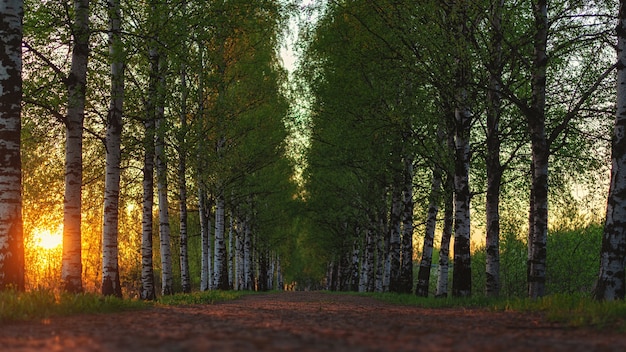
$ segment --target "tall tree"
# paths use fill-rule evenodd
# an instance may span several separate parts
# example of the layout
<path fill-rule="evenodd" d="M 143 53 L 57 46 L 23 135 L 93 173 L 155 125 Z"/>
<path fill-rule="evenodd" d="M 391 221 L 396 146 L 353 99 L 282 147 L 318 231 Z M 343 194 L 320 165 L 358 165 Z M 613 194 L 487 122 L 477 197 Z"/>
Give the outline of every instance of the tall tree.
<path fill-rule="evenodd" d="M 0 155 L 4 156 L 0 160 L 0 289 L 14 288 L 18 290 L 24 290 L 24 252 L 22 208 L 20 143 L 22 89 L 22 34 L 23 0 L 9 0 L 0 3 L 0 45 L 3 49 L 0 53 L 0 89 Z"/>
<path fill-rule="evenodd" d="M 166 295 L 174 294 L 171 247 L 171 234 L 169 212 L 167 165 L 167 157 L 165 139 L 168 130 L 165 112 L 166 92 L 166 78 L 167 60 L 162 42 L 165 38 L 163 31 L 164 12 L 166 7 L 159 2 L 152 0 L 150 4 L 149 22 L 151 39 L 149 50 L 149 58 L 152 63 L 151 68 L 151 75 L 154 75 L 154 91 L 155 95 L 147 98 L 155 100 L 153 104 L 155 124 L 155 162 L 159 215 L 159 227 L 161 270 L 161 294 Z"/>
<path fill-rule="evenodd" d="M 527 120 L 531 139 L 532 161 L 531 209 L 530 210 L 532 222 L 529 226 L 529 240 L 528 291 L 530 297 L 535 298 L 543 296 L 545 292 L 545 283 L 548 206 L 548 162 L 549 148 L 547 140 L 545 121 L 546 87 L 546 77 L 548 64 L 547 47 L 549 25 L 546 0 L 537 0 L 533 5 L 533 13 L 535 21 L 534 54 L 532 69 L 532 97 L 530 111 L 527 115 Z"/>
<path fill-rule="evenodd" d="M 187 148 L 186 144 L 187 116 L 187 74 L 185 64 L 181 64 L 181 87 L 182 91 L 180 119 L 180 130 L 178 138 L 179 158 L 178 171 L 179 193 L 180 239 L 180 246 L 179 250 L 181 277 L 182 289 L 183 293 L 191 293 L 191 281 L 189 269 L 188 248 L 188 244 L 187 221 L 188 217 L 187 210 L 187 193 L 186 174 L 187 166 L 186 158 Z"/>
<path fill-rule="evenodd" d="M 468 38 L 467 28 L 468 14 L 468 5 L 463 2 L 454 2 L 450 13 L 452 20 L 451 26 L 456 34 L 457 42 L 455 46 L 455 54 L 456 65 L 455 69 L 454 116 L 455 167 L 454 186 L 455 192 L 454 263 L 452 295 L 457 296 L 471 296 L 471 277 L 470 228 L 470 202 L 471 198 L 469 180 L 470 152 L 470 131 L 472 116 L 470 105 L 469 89 L 471 73 L 470 56 L 466 45 L 461 44 Z"/>
<path fill-rule="evenodd" d="M 124 93 L 124 77 L 125 57 L 121 32 L 121 12 L 119 0 L 108 0 L 108 14 L 110 23 L 109 32 L 109 51 L 111 66 L 111 95 L 106 127 L 106 164 L 104 210 L 102 247 L 103 253 L 102 276 L 102 295 L 122 296 L 118 263 L 119 249 L 118 241 L 119 227 L 120 176 L 121 154 L 122 120 Z"/>
<path fill-rule="evenodd" d="M 142 207 L 142 219 L 141 264 L 142 268 L 141 273 L 141 289 L 140 298 L 144 300 L 152 300 L 156 299 L 154 276 L 153 255 L 153 214 L 154 192 L 154 144 L 155 130 L 153 110 L 148 104 L 147 109 L 147 115 L 144 121 L 144 136 L 143 140 L 144 150 L 143 175 L 142 188 L 143 188 Z M 150 97 L 154 96 L 153 92 L 148 92 L 149 97 Z M 149 87 L 154 87 L 153 83 L 149 83 Z M 152 102 L 151 97 L 147 102 Z"/>
<path fill-rule="evenodd" d="M 612 143 L 612 160 L 611 178 L 606 210 L 606 215 L 600 257 L 600 267 L 599 276 L 594 291 L 594 297 L 598 300 L 623 300 L 626 293 L 626 274 L 625 270 L 626 260 L 626 179 L 624 175 L 626 168 L 626 38 L 626 1 L 620 0 L 619 4 L 618 21 L 616 30 L 617 34 L 617 79 L 616 112 Z"/>
<path fill-rule="evenodd" d="M 69 292 L 82 292 L 81 217 L 82 210 L 83 142 L 83 124 L 85 113 L 87 70 L 90 32 L 89 25 L 89 0 L 74 1 L 74 21 L 72 31 L 74 39 L 72 51 L 71 66 L 66 82 L 68 93 L 67 113 L 65 118 L 66 134 L 66 143 L 64 213 L 63 236 L 62 274 L 63 289 Z"/>
<path fill-rule="evenodd" d="M 403 202 L 403 208 L 402 219 L 403 223 L 402 232 L 402 250 L 401 265 L 399 283 L 399 291 L 402 293 L 410 293 L 412 289 L 413 279 L 413 220 L 414 212 L 413 189 L 413 157 L 409 156 L 405 156 L 404 163 L 404 179 Z M 358 268 L 358 260 L 354 265 Z"/>
<path fill-rule="evenodd" d="M 438 165 L 433 170 L 432 180 L 426 222 L 426 230 L 424 238 L 423 247 L 415 293 L 418 296 L 428 297 L 430 275 L 432 260 L 433 244 L 437 217 L 439 210 L 442 176 L 442 170 Z"/>
<path fill-rule="evenodd" d="M 500 187 L 502 180 L 502 166 L 500 160 L 500 133 L 499 129 L 501 110 L 501 99 L 500 84 L 502 72 L 502 12 L 504 5 L 504 0 L 493 0 L 490 4 L 490 19 L 492 36 L 489 53 L 492 59 L 489 63 L 489 88 L 487 94 L 487 121 L 486 142 L 487 146 L 486 155 L 487 188 L 486 193 L 486 282 L 485 292 L 489 296 L 498 296 L 500 288 L 499 272 L 500 268 L 499 242 L 500 234 Z"/>

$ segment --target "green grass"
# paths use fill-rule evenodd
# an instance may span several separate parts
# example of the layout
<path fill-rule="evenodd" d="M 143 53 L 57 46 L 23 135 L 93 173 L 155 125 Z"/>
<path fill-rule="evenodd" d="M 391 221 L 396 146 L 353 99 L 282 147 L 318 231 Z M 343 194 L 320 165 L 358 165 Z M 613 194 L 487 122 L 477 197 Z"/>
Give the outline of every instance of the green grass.
<path fill-rule="evenodd" d="M 68 294 L 64 293 L 59 295 L 49 290 L 38 290 L 27 292 L 9 291 L 0 291 L 0 323 L 11 321 L 42 319 L 54 316 L 60 316 L 84 313 L 102 313 L 141 309 L 149 306 L 147 303 L 134 300 L 125 300 L 113 297 L 102 297 L 99 295 L 86 293 L 84 294 Z"/>
<path fill-rule="evenodd" d="M 183 293 L 159 297 L 157 301 L 159 304 L 166 305 L 183 305 L 206 304 L 212 304 L 219 302 L 233 300 L 247 294 L 251 294 L 251 292 L 245 291 L 226 291 L 212 290 L 210 291 L 196 291 L 189 294 L 183 294 Z"/>
<path fill-rule="evenodd" d="M 608 328 L 612 330 L 626 331 L 626 302 L 622 301 L 608 302 L 600 302 L 593 300 L 590 296 L 572 294 L 568 295 L 563 294 L 547 296 L 537 300 L 525 299 L 519 299 L 507 301 L 505 305 L 500 305 L 498 309 L 512 310 L 526 312 L 542 312 L 549 321 L 562 323 L 574 327 L 587 327 Z"/>
<path fill-rule="evenodd" d="M 456 298 L 452 297 L 444 298 L 420 297 L 410 294 L 376 293 L 360 294 L 394 304 L 416 306 L 426 308 L 453 308 L 457 307 L 472 308 L 480 308 L 498 311 L 516 311 L 530 313 L 540 313 L 549 321 L 563 324 L 570 327 L 584 327 L 607 328 L 611 330 L 626 331 L 626 302 L 622 301 L 612 302 L 599 302 L 586 295 L 566 294 L 550 295 L 539 299 L 519 298 L 512 299 L 500 298 L 490 298 L 483 296 L 478 296 L 467 298 Z"/>
<path fill-rule="evenodd" d="M 60 316 L 84 314 L 109 313 L 132 310 L 146 309 L 158 305 L 177 305 L 208 304 L 235 299 L 249 292 L 223 291 L 216 291 L 196 292 L 189 294 L 178 294 L 159 297 L 156 302 L 148 302 L 131 299 L 121 299 L 114 297 L 104 297 L 100 295 L 91 293 L 77 294 L 70 294 L 66 293 L 56 294 L 50 290 L 36 290 L 27 292 L 0 291 L 0 323 L 15 321 L 34 320 Z"/>

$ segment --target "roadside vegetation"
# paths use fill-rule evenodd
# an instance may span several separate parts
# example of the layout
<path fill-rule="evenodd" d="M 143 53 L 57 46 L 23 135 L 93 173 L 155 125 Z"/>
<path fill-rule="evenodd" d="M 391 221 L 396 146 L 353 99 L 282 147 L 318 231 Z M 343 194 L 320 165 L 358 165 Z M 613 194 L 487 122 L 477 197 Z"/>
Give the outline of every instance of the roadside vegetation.
<path fill-rule="evenodd" d="M 164 296 L 153 302 L 134 299 L 122 299 L 111 296 L 104 296 L 94 293 L 71 294 L 67 293 L 59 294 L 47 289 L 41 289 L 26 292 L 8 291 L 0 291 L 0 324 L 15 321 L 23 321 L 45 319 L 53 317 L 86 314 L 112 313 L 116 312 L 147 309 L 151 307 L 162 305 L 175 305 L 210 304 L 239 298 L 247 292 L 243 291 L 199 291 L 188 294 L 179 294 Z"/>

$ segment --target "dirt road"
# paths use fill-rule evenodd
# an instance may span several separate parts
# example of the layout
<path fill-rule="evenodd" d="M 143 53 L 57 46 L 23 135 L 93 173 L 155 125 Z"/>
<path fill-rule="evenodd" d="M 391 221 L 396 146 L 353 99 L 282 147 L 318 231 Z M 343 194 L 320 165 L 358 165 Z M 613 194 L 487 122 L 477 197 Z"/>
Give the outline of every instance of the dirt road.
<path fill-rule="evenodd" d="M 480 309 L 429 309 L 392 305 L 368 298 L 345 295 L 332 295 L 320 292 L 286 292 L 245 296 L 238 300 L 215 304 L 180 307 L 162 307 L 141 311 L 96 315 L 85 315 L 0 325 L 0 351 L 436 351 L 626 351 L 626 334 L 612 333 L 605 334 L 592 329 L 573 329 L 548 323 L 539 316 L 510 312 L 492 312 Z"/>

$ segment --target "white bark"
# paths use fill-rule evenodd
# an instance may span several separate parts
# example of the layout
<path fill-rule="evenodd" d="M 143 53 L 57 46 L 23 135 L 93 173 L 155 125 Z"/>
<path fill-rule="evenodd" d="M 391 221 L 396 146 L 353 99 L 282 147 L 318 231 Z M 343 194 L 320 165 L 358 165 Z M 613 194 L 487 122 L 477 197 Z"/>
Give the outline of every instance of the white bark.
<path fill-rule="evenodd" d="M 250 216 L 248 215 L 245 222 L 244 227 L 244 274 L 245 278 L 244 282 L 244 286 L 246 290 L 254 290 L 253 275 L 253 264 L 252 241 L 252 234 L 250 220 Z"/>
<path fill-rule="evenodd" d="M 437 166 L 434 166 L 429 199 L 429 204 L 427 214 L 425 234 L 423 242 L 422 253 L 418 275 L 418 279 L 415 292 L 417 296 L 427 297 L 429 293 L 430 274 L 432 261 L 433 245 L 439 207 L 439 202 L 441 185 L 442 173 L 441 169 Z"/>
<path fill-rule="evenodd" d="M 413 215 L 414 211 L 413 192 L 413 157 L 405 157 L 404 164 L 404 180 L 403 199 L 403 211 L 402 220 L 403 224 L 402 235 L 402 254 L 401 261 L 400 286 L 400 292 L 405 293 L 411 293 L 413 282 Z"/>
<path fill-rule="evenodd" d="M 156 292 L 154 280 L 153 259 L 153 214 L 154 190 L 154 115 L 149 112 L 144 125 L 145 129 L 144 144 L 145 153 L 144 155 L 143 178 L 142 225 L 142 241 L 141 245 L 142 265 L 142 270 L 141 279 L 142 285 L 140 294 L 140 298 L 144 300 L 152 300 L 156 299 Z"/>
<path fill-rule="evenodd" d="M 165 123 L 163 95 L 165 80 L 163 75 L 164 65 L 164 59 L 158 52 L 154 54 L 158 57 L 159 66 L 159 87 L 157 91 L 156 122 L 156 141 L 155 145 L 156 161 L 156 173 L 159 210 L 160 253 L 161 259 L 162 295 L 168 295 L 173 294 L 173 282 L 171 250 L 171 233 L 169 219 L 169 204 L 168 195 L 167 164 L 165 146 Z"/>
<path fill-rule="evenodd" d="M 67 80 L 68 97 L 66 121 L 65 187 L 64 200 L 63 247 L 61 279 L 64 290 L 71 292 L 82 292 L 81 224 L 82 200 L 82 152 L 83 124 L 85 112 L 85 96 L 89 50 L 89 0 L 74 1 L 74 10 L 75 16 L 73 28 L 74 38 L 74 43 L 72 51 L 72 61 L 69 76 Z"/>
<path fill-rule="evenodd" d="M 228 280 L 229 288 L 234 288 L 234 277 L 235 273 L 234 272 L 236 268 L 236 262 L 235 264 L 236 256 L 233 250 L 234 230 L 234 224 L 232 212 L 229 215 L 229 220 L 228 243 L 228 247 L 227 251 L 228 259 Z"/>
<path fill-rule="evenodd" d="M 225 203 L 223 195 L 219 194 L 216 199 L 215 222 L 215 236 L 214 269 L 214 288 L 222 290 L 228 290 L 228 272 L 226 256 L 225 229 Z"/>
<path fill-rule="evenodd" d="M 276 289 L 280 291 L 284 290 L 284 284 L 282 272 L 280 257 L 280 255 L 277 255 L 276 262 L 276 281 L 277 285 Z"/>
<path fill-rule="evenodd" d="M 186 157 L 187 149 L 186 145 L 187 121 L 187 97 L 186 66 L 183 62 L 181 69 L 181 87 L 183 91 L 181 98 L 180 129 L 178 145 L 179 151 L 178 179 L 179 183 L 179 203 L 180 227 L 179 259 L 180 264 L 182 289 L 183 293 L 191 293 L 191 281 L 189 269 L 188 248 L 187 217 L 187 196 L 186 173 Z"/>
<path fill-rule="evenodd" d="M 24 263 L 21 176 L 20 136 L 21 124 L 22 72 L 22 32 L 23 0 L 9 0 L 0 3 L 0 47 L 4 48 L 0 52 L 0 224 L 0 290 L 10 287 L 20 290 L 24 290 Z"/>
<path fill-rule="evenodd" d="M 350 291 L 358 291 L 359 285 L 359 277 L 360 279 L 359 270 L 359 245 L 358 240 L 356 237 L 353 243 L 352 258 L 351 263 L 350 274 L 351 272 L 350 279 Z"/>
<path fill-rule="evenodd" d="M 444 215 L 444 223 L 440 245 L 438 269 L 437 287 L 435 297 L 447 297 L 448 293 L 449 252 L 450 245 L 453 229 L 453 224 L 454 220 L 453 216 L 454 212 L 454 187 L 452 178 L 448 176 L 445 189 L 446 195 L 444 203 L 445 208 Z M 452 143 L 448 140 L 449 147 Z"/>
<path fill-rule="evenodd" d="M 606 300 L 611 301 L 625 298 L 626 288 L 626 274 L 624 269 L 626 264 L 626 180 L 624 176 L 626 170 L 626 0 L 620 0 L 617 30 L 618 47 L 617 54 L 617 93 L 616 98 L 617 106 L 612 145 L 612 161 L 611 180 L 607 202 L 606 217 L 602 242 L 599 277 L 594 292 L 594 297 L 599 300 Z"/>
<path fill-rule="evenodd" d="M 402 181 L 402 177 L 395 177 L 392 194 L 390 219 L 390 223 L 389 227 L 390 231 L 389 238 L 389 255 L 387 258 L 387 263 L 386 274 L 388 285 L 388 290 L 392 292 L 399 292 L 400 260 L 401 238 L 401 226 L 402 204 L 402 189 L 401 185 Z M 398 176 L 402 176 L 400 172 Z"/>
<path fill-rule="evenodd" d="M 270 255 L 269 259 L 270 263 L 269 267 L 267 271 L 267 288 L 268 290 L 272 290 L 274 288 L 274 284 L 275 262 L 274 256 Z"/>
<path fill-rule="evenodd" d="M 110 31 L 109 36 L 109 54 L 111 58 L 111 99 L 108 113 L 106 131 L 106 164 L 104 210 L 102 250 L 103 248 L 102 277 L 102 295 L 122 296 L 120 283 L 118 261 L 118 234 L 120 179 L 122 120 L 124 93 L 124 55 L 121 37 L 121 14 L 119 0 L 109 0 Z"/>
<path fill-rule="evenodd" d="M 375 261 L 375 254 L 377 243 L 377 237 L 372 229 L 367 229 L 366 234 L 364 248 L 362 255 L 363 255 L 361 271 L 361 275 L 359 283 L 359 292 L 369 292 L 373 291 L 374 285 Z M 382 283 L 382 280 L 379 281 Z"/>
<path fill-rule="evenodd" d="M 504 6 L 504 0 L 493 0 L 491 7 L 492 39 L 490 45 L 491 52 L 490 67 L 490 88 L 487 94 L 487 132 L 486 167 L 487 179 L 486 202 L 486 275 L 485 293 L 489 296 L 498 296 L 500 289 L 500 280 L 499 276 L 500 266 L 499 244 L 500 230 L 499 206 L 500 200 L 500 186 L 502 175 L 502 169 L 500 159 L 500 137 L 499 124 L 501 112 L 501 96 L 500 81 L 502 74 L 501 64 L 502 60 L 502 47 L 501 24 L 502 10 Z"/>
<path fill-rule="evenodd" d="M 455 145 L 456 149 L 454 182 L 455 186 L 455 199 L 454 250 L 453 295 L 463 297 L 471 295 L 471 264 L 470 241 L 470 202 L 469 179 L 469 130 L 471 114 L 466 106 L 463 105 L 455 111 L 456 122 Z M 462 91 L 461 95 L 465 95 L 467 93 Z"/>
<path fill-rule="evenodd" d="M 238 217 L 238 225 L 236 231 L 236 243 L 237 261 L 236 269 L 237 285 L 235 286 L 237 290 L 245 290 L 245 271 L 244 267 L 245 263 L 245 253 L 244 246 L 245 248 L 245 243 L 244 222 Z"/>
<path fill-rule="evenodd" d="M 211 289 L 211 249 L 210 240 L 211 224 L 209 212 L 209 207 L 206 193 L 201 186 L 198 192 L 199 205 L 199 213 L 201 237 L 201 278 L 200 287 L 201 291 L 205 291 Z"/>
<path fill-rule="evenodd" d="M 385 284 L 386 263 L 388 258 L 386 250 L 385 239 L 386 227 L 384 224 L 384 220 L 380 220 L 377 228 L 372 232 L 373 240 L 373 245 L 371 261 L 369 265 L 371 270 L 367 274 L 372 276 L 367 278 L 368 285 L 367 292 L 384 292 Z"/>
<path fill-rule="evenodd" d="M 546 253 L 548 210 L 548 156 L 549 152 L 545 127 L 545 111 L 546 97 L 547 45 L 548 31 L 547 0 L 537 0 L 533 5 L 533 13 L 535 18 L 536 32 L 534 40 L 534 54 L 532 71 L 532 113 L 527 118 L 531 137 L 532 165 L 533 172 L 532 179 L 532 223 L 528 225 L 533 228 L 528 242 L 529 246 L 528 293 L 530 298 L 537 298 L 545 295 Z"/>

